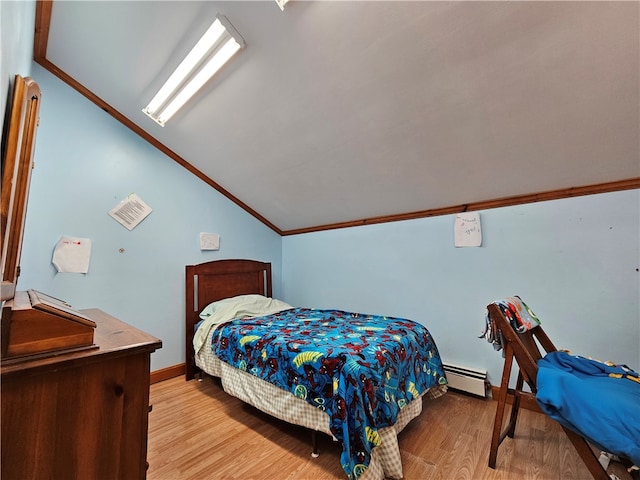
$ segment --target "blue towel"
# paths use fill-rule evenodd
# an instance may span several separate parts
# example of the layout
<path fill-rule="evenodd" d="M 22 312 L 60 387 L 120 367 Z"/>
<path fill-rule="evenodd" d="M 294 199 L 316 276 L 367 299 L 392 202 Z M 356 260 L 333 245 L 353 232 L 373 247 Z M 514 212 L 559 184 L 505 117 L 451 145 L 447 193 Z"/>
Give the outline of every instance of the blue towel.
<path fill-rule="evenodd" d="M 536 400 L 544 412 L 564 426 L 584 437 L 596 447 L 609 453 L 628 458 L 636 464 L 640 466 L 640 379 L 639 374 L 623 366 L 612 365 L 562 352 L 551 352 L 538 362 L 537 391 Z"/>

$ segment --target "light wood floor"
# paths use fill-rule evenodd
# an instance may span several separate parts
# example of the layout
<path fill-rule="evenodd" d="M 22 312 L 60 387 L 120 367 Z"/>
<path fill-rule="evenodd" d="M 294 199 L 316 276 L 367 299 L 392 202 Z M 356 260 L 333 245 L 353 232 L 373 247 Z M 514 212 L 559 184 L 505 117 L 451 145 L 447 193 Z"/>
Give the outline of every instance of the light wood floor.
<path fill-rule="evenodd" d="M 185 382 L 183 376 L 151 385 L 151 401 L 153 409 L 149 416 L 148 480 L 226 479 L 261 480 L 304 480 L 347 479 L 339 463 L 340 447 L 325 435 L 318 435 L 320 458 L 311 458 L 310 431 L 287 424 L 262 413 L 225 393 L 216 380 L 206 377 L 203 382 L 193 381 Z M 409 424 L 399 437 L 405 480 L 526 479 L 545 480 L 589 480 L 591 476 L 558 424 L 539 413 L 521 409 L 515 439 L 506 438 L 499 450 L 496 470 L 488 468 L 487 461 L 496 402 L 451 392 L 436 400 L 425 400 L 422 414 Z M 615 472 L 622 480 L 626 471 L 614 468 Z"/>

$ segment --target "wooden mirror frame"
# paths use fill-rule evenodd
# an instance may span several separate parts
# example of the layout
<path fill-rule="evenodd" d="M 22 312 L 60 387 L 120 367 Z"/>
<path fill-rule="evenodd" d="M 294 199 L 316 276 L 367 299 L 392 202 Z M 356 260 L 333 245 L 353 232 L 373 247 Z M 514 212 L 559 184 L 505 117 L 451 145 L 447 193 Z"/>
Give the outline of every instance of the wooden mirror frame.
<path fill-rule="evenodd" d="M 2 255 L 1 260 L 2 281 L 0 294 L 2 301 L 14 298 L 19 272 L 19 267 L 32 167 L 41 94 L 39 86 L 31 78 L 15 75 L 13 100 L 10 119 L 2 161 L 2 180 L 0 196 L 1 234 Z"/>

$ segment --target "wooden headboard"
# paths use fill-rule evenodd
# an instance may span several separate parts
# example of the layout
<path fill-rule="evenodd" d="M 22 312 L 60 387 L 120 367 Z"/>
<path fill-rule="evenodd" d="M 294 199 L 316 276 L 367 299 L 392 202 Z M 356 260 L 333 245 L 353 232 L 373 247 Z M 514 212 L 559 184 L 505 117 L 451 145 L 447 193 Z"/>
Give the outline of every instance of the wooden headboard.
<path fill-rule="evenodd" d="M 186 275 L 186 322 L 185 326 L 186 348 L 186 380 L 193 379 L 196 371 L 194 360 L 193 339 L 195 326 L 200 319 L 199 314 L 208 304 L 226 298 L 244 294 L 260 294 L 268 297 L 272 296 L 271 264 L 254 260 L 232 259 L 227 259 L 208 262 L 196 265 L 189 265 L 185 267 Z"/>

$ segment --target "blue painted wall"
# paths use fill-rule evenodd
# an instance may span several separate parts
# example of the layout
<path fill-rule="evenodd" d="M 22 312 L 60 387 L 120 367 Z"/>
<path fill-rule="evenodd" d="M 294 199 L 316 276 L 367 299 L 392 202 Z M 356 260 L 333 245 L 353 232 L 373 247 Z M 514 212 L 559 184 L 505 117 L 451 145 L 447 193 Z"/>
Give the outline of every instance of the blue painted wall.
<path fill-rule="evenodd" d="M 38 65 L 33 65 L 32 74 L 43 92 L 33 171 L 21 261 L 22 274 L 17 289 L 34 288 L 67 301 L 77 308 L 99 308 L 162 339 L 164 347 L 152 355 L 152 370 L 184 363 L 184 265 L 222 258 L 249 258 L 272 262 L 274 269 L 274 295 L 280 295 L 281 237 L 135 134 Z M 64 235 L 92 239 L 92 252 L 88 274 L 58 273 L 51 261 L 56 242 Z M 131 232 L 106 214 L 132 191 L 154 209 L 152 213 Z M 219 233 L 220 251 L 200 251 L 199 232 Z"/>
<path fill-rule="evenodd" d="M 35 8 L 36 4 L 34 0 L 14 1 L 0 0 L 0 131 L 4 123 L 5 111 L 12 97 L 14 78 L 17 73 L 25 77 L 30 76 L 33 53 L 33 36 L 35 21 Z"/>
<path fill-rule="evenodd" d="M 503 359 L 486 341 L 478 339 L 484 325 L 485 306 L 493 300 L 519 294 L 541 319 L 546 330 L 558 348 L 567 348 L 578 354 L 625 363 L 637 369 L 640 365 L 640 286 L 639 281 L 640 191 L 634 190 L 482 211 L 483 245 L 478 248 L 454 248 L 453 215 L 285 237 L 283 241 L 283 293 L 289 303 L 319 307 L 332 307 L 413 318 L 429 327 L 445 361 L 489 370 L 492 384 L 499 384 Z"/>

